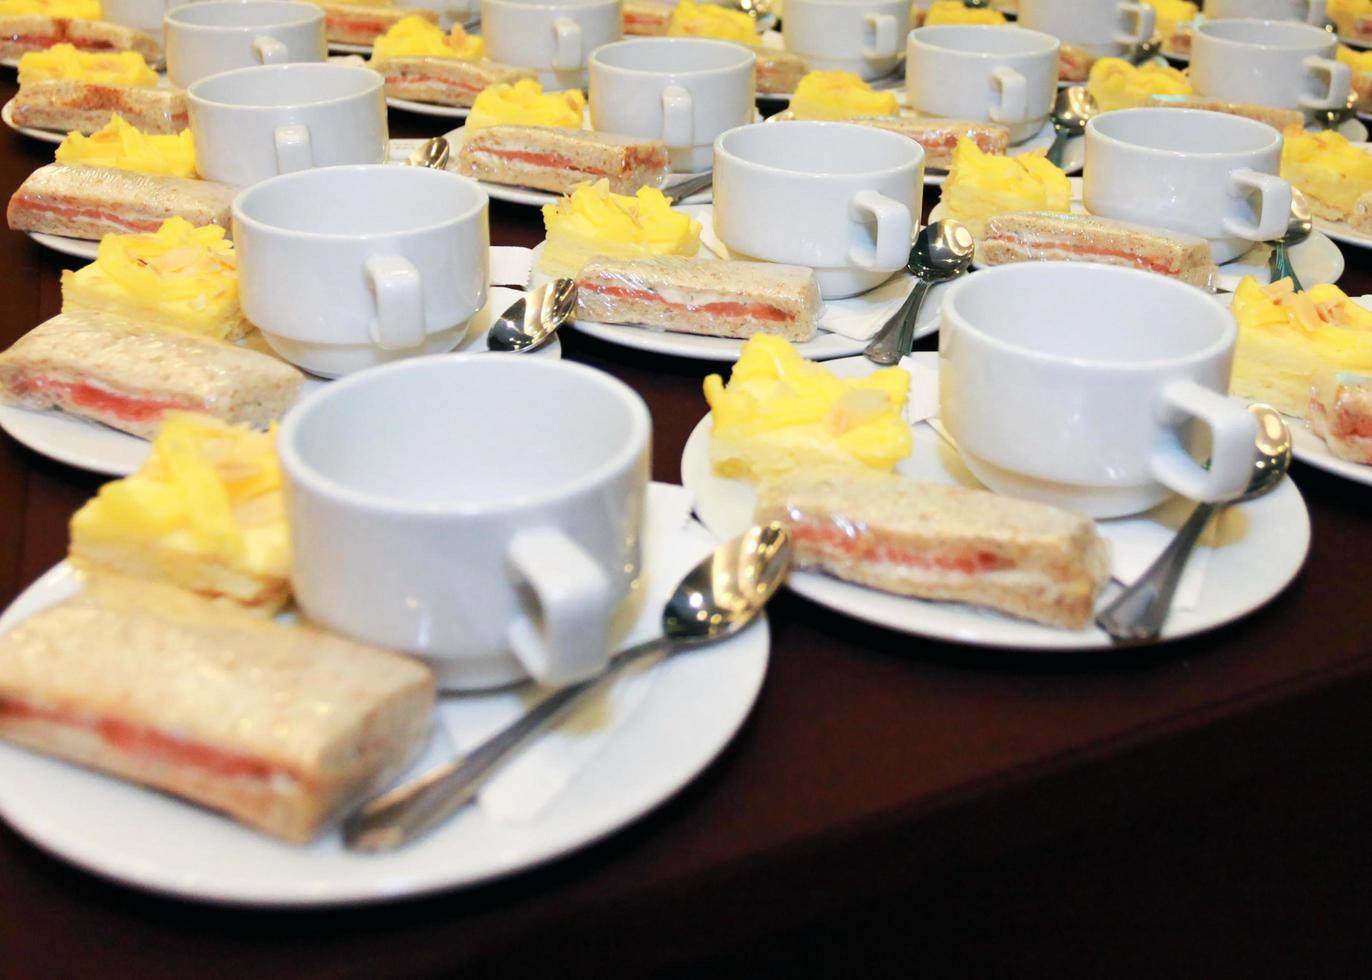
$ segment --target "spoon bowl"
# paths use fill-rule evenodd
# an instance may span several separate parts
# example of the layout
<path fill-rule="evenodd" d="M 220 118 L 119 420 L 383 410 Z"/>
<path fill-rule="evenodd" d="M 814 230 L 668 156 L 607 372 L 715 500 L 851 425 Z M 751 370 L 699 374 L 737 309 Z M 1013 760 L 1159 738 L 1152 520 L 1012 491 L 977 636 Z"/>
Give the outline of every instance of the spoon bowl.
<path fill-rule="evenodd" d="M 1050 119 L 1055 131 L 1054 140 L 1046 154 L 1048 161 L 1059 167 L 1068 141 L 1083 134 L 1090 119 L 1100 113 L 1096 101 L 1083 85 L 1065 87 L 1058 92 Z"/>
<path fill-rule="evenodd" d="M 450 156 L 450 145 L 447 139 L 441 136 L 427 139 L 410 154 L 405 161 L 406 165 L 426 167 L 441 170 L 446 169 Z"/>
<path fill-rule="evenodd" d="M 920 232 L 911 248 L 906 268 L 917 280 L 910 294 L 898 310 L 880 329 L 864 351 L 866 357 L 878 364 L 894 365 L 911 350 L 916 320 L 923 300 L 932 286 L 955 278 L 971 267 L 975 246 L 970 231 L 961 223 L 951 219 L 943 219 L 927 226 Z"/>
<path fill-rule="evenodd" d="M 576 306 L 576 285 L 574 280 L 563 278 L 542 284 L 518 299 L 497 319 L 488 332 L 487 342 L 489 350 L 496 352 L 519 353 L 530 352 L 544 346 L 555 336 L 558 329 L 573 317 Z"/>

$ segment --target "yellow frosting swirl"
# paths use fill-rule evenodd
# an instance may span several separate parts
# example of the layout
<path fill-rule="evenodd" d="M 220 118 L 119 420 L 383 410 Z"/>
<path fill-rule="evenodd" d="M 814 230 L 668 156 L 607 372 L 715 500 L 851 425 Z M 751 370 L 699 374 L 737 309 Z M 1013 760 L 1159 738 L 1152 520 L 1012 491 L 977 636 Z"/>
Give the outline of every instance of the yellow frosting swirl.
<path fill-rule="evenodd" d="M 481 58 L 485 52 L 482 37 L 467 35 L 460 25 L 454 25 L 451 32 L 447 35 L 435 24 L 417 15 L 410 15 L 400 20 L 374 42 L 371 60 L 376 63 L 387 58 L 404 56 L 421 57 L 447 57 L 467 59 Z"/>
<path fill-rule="evenodd" d="M 1152 95 L 1189 95 L 1193 92 L 1190 82 L 1182 72 L 1170 67 L 1150 63 L 1137 67 L 1120 58 L 1102 58 L 1095 63 L 1090 72 L 1087 87 L 1101 112 L 1143 106 Z"/>
<path fill-rule="evenodd" d="M 694 36 L 728 40 L 755 46 L 760 43 L 755 20 L 751 14 L 713 4 L 698 4 L 690 0 L 681 0 L 673 10 L 668 27 L 668 34 L 672 36 Z"/>
<path fill-rule="evenodd" d="M 875 91 L 855 73 L 836 70 L 832 71 L 811 71 L 800 79 L 791 100 L 790 111 L 796 119 L 828 120 L 841 120 L 861 116 L 894 116 L 898 111 L 897 93 L 893 91 Z"/>
<path fill-rule="evenodd" d="M 62 163 L 110 167 L 154 175 L 187 177 L 192 178 L 197 175 L 193 137 L 189 129 L 175 135 L 152 135 L 144 134 L 115 113 L 109 124 L 88 137 L 76 132 L 69 133 L 56 152 L 56 160 Z"/>
<path fill-rule="evenodd" d="M 574 277 L 591 257 L 602 256 L 625 259 L 658 256 L 694 256 L 699 252 L 701 225 L 686 214 L 673 210 L 665 195 L 655 188 L 643 187 L 633 196 L 613 194 L 607 180 L 592 183 L 581 184 L 566 197 L 542 208 L 547 238 L 540 259 L 540 269 L 549 275 Z"/>
<path fill-rule="evenodd" d="M 79 50 L 69 43 L 60 43 L 45 50 L 25 53 L 20 59 L 18 69 L 18 81 L 21 86 L 47 80 L 72 80 L 143 87 L 155 87 L 159 77 L 147 64 L 141 53 L 130 51 L 108 52 L 88 52 Z"/>
<path fill-rule="evenodd" d="M 581 128 L 584 120 L 585 96 L 578 90 L 572 90 L 544 93 L 540 84 L 533 79 L 521 79 L 512 84 L 501 83 L 488 87 L 479 93 L 469 113 L 465 126 L 469 130 L 505 124 L 547 126 L 563 128 Z"/>

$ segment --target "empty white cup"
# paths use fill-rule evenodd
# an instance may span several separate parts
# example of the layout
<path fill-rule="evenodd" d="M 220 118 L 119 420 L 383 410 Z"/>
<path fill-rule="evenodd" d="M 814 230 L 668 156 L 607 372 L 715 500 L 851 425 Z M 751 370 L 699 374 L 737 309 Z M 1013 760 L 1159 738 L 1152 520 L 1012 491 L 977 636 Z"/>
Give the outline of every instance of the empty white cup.
<path fill-rule="evenodd" d="M 783 25 L 783 38 L 785 49 L 806 59 L 812 69 L 850 71 L 868 80 L 888 75 L 896 69 L 903 54 L 910 16 L 910 0 L 787 0 Z"/>
<path fill-rule="evenodd" d="M 193 83 L 187 91 L 190 124 L 195 143 L 198 169 L 204 178 L 242 187 L 281 174 L 312 168 L 357 163 L 383 163 L 387 159 L 388 131 L 383 77 L 370 69 L 354 65 L 299 63 L 245 68 L 214 75 Z"/>
<path fill-rule="evenodd" d="M 1232 115 L 1184 109 L 1136 108 L 1102 114 L 1092 119 L 1086 127 L 1082 201 L 1091 214 L 1192 234 L 1209 240 L 1214 261 L 1224 263 L 1247 251 L 1256 242 L 1273 240 L 1285 231 L 1289 218 L 1292 188 L 1279 174 L 1282 136 L 1267 124 Z"/>
<path fill-rule="evenodd" d="M 755 55 L 743 46 L 722 41 L 696 38 L 633 38 L 599 47 L 591 56 L 589 102 L 592 124 L 599 131 L 663 140 L 670 151 L 673 171 L 703 171 L 711 166 L 714 139 L 724 131 L 752 122 L 755 114 Z"/>
<path fill-rule="evenodd" d="M 587 65 L 591 53 L 602 45 L 619 40 L 623 37 L 621 0 L 481 0 L 481 32 L 484 39 L 487 57 L 494 61 L 535 70 L 545 91 L 585 88 L 588 83 Z"/>
<path fill-rule="evenodd" d="M 1156 11 L 1146 3 L 1115 0 L 1020 0 L 1017 24 L 1021 27 L 1040 31 L 1058 38 L 1061 42 L 1083 50 L 1096 57 L 1121 56 L 1131 52 L 1136 45 L 1153 38 L 1156 22 Z"/>
<path fill-rule="evenodd" d="M 418 167 L 366 165 L 313 169 L 267 179 L 240 192 L 232 207 L 241 303 L 244 313 L 282 357 L 315 374 L 334 377 L 405 357 L 451 351 L 464 338 L 469 320 L 485 304 L 489 278 L 488 198 L 476 183 L 450 172 Z"/>
<path fill-rule="evenodd" d="M 531 678 L 562 685 L 602 670 L 615 638 L 611 624 L 640 574 L 643 511 L 649 475 L 650 417 L 641 398 L 621 382 L 600 371 L 570 362 L 508 356 L 452 355 L 385 366 L 324 387 L 289 412 L 278 434 L 293 550 L 292 584 L 296 601 L 309 619 L 344 634 L 420 656 L 434 668 L 443 689 L 483 688 Z"/>
<path fill-rule="evenodd" d="M 751 125 L 724 132 L 714 144 L 713 229 L 720 241 L 737 256 L 813 268 L 823 298 L 832 299 L 859 294 L 879 285 L 905 266 L 921 210 L 924 151 L 916 142 L 887 131 L 846 123 L 797 121 L 781 125 Z"/>
<path fill-rule="evenodd" d="M 1287 108 L 1313 110 L 1345 107 L 1351 86 L 1350 68 L 1336 60 L 1337 36 L 1319 27 L 1288 21 L 1233 19 L 1201 22 L 1193 31 L 1191 52 L 1190 79 L 1196 92 L 1209 98 Z"/>
<path fill-rule="evenodd" d="M 1322 28 L 1326 22 L 1326 0 L 1206 0 L 1204 14 L 1207 20 L 1246 18 L 1301 21 Z"/>
<path fill-rule="evenodd" d="M 199 79 L 228 70 L 256 65 L 292 62 L 320 62 L 326 60 L 327 50 L 323 9 L 317 5 L 296 0 L 217 0 L 179 5 L 167 13 L 164 21 L 167 74 L 171 85 L 184 89 Z"/>
<path fill-rule="evenodd" d="M 913 30 L 907 38 L 906 85 L 909 105 L 921 115 L 966 120 L 997 122 L 1008 126 L 1011 145 L 1031 139 L 1046 124 L 1056 95 L 1059 43 L 1052 35 L 1017 27 L 981 25 L 941 25 Z"/>
<path fill-rule="evenodd" d="M 1053 262 L 1010 265 L 977 272 L 954 283 L 942 299 L 940 336 L 940 416 L 969 469 L 984 485 L 1007 495 L 1056 504 L 1099 519 L 1136 513 L 1153 507 L 1174 492 L 1195 500 L 1219 501 L 1241 493 L 1250 478 L 1256 431 L 1252 415 L 1226 396 L 1237 329 L 1232 313 L 1202 292 L 1180 282 L 1138 270 L 1084 263 Z M 1208 431 L 1211 460 L 1208 470 L 1192 457 Z"/>

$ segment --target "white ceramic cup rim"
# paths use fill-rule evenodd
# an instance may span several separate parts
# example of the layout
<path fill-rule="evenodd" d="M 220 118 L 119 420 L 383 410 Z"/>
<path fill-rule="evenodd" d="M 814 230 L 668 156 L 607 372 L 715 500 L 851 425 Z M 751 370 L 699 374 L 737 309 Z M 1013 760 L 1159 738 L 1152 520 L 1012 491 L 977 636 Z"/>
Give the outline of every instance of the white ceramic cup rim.
<path fill-rule="evenodd" d="M 589 64 L 618 73 L 648 78 L 671 76 L 711 77 L 731 73 L 756 62 L 756 54 L 743 45 L 730 41 L 699 37 L 634 37 L 608 43 L 597 48 L 589 55 Z M 709 67 L 644 69 L 617 64 L 604 59 L 606 55 L 612 56 L 626 49 L 641 50 L 651 47 L 684 50 L 704 50 L 737 53 L 737 61 L 731 64 Z M 866 0 L 853 0 L 860 3 Z"/>
<path fill-rule="evenodd" d="M 484 189 L 474 181 L 451 172 L 425 167 L 404 167 L 385 164 L 350 164 L 330 167 L 314 168 L 271 177 L 242 189 L 232 203 L 233 220 L 259 233 L 280 237 L 322 241 L 366 241 L 433 232 L 445 227 L 462 224 L 473 219 L 489 206 L 489 199 Z M 435 220 L 429 224 L 387 231 L 365 233 L 310 231 L 288 228 L 245 213 L 245 207 L 254 203 L 255 196 L 272 192 L 284 184 L 296 183 L 327 182 L 334 174 L 376 172 L 387 174 L 383 180 L 408 181 L 456 180 L 474 196 L 473 205 L 460 213 Z"/>
<path fill-rule="evenodd" d="M 1319 50 L 1339 40 L 1335 35 L 1316 26 L 1299 21 L 1252 18 L 1226 18 L 1218 20 L 1203 20 L 1192 29 L 1212 42 L 1238 48 L 1251 49 L 1255 48 L 1272 51 L 1288 51 Z M 1261 25 L 1292 36 L 1290 42 L 1245 40 L 1225 35 L 1231 32 L 1242 30 L 1255 25 Z"/>
<path fill-rule="evenodd" d="M 298 444 L 299 430 L 310 413 L 357 388 L 388 380 L 393 375 L 446 370 L 484 370 L 495 367 L 490 356 L 479 354 L 449 354 L 404 360 L 358 372 L 332 382 L 307 396 L 286 414 L 278 434 L 277 445 L 282 465 L 292 479 L 313 493 L 371 513 L 423 517 L 464 517 L 515 513 L 549 504 L 588 491 L 632 467 L 641 453 L 650 445 L 651 419 L 643 399 L 627 385 L 607 373 L 570 361 L 527 358 L 501 358 L 500 369 L 548 374 L 573 374 L 594 384 L 620 402 L 629 419 L 629 435 L 617 449 L 591 470 L 552 488 L 521 496 L 509 502 L 479 501 L 432 502 L 404 501 L 352 488 L 323 474 L 303 458 Z"/>
<path fill-rule="evenodd" d="M 1282 136 L 1276 129 L 1263 123 L 1243 117 L 1194 109 L 1175 109 L 1156 107 L 1137 107 L 1099 114 L 1088 121 L 1087 130 L 1094 138 L 1132 152 L 1167 158 L 1189 158 L 1218 159 L 1230 157 L 1240 158 L 1281 148 Z M 1162 113 L 1164 119 L 1180 125 L 1184 116 L 1202 120 L 1212 126 L 1226 126 L 1251 132 L 1266 139 L 1264 145 L 1238 149 L 1204 150 L 1175 150 L 1156 147 L 1104 131 L 1100 128 L 1127 125 L 1131 118 L 1141 118 L 1140 113 L 1154 117 Z"/>
<path fill-rule="evenodd" d="M 1051 53 L 1059 49 L 1060 43 L 1058 39 L 1044 32 L 1011 25 L 990 25 L 946 24 L 922 27 L 910 31 L 908 38 L 910 44 L 930 50 L 970 57 L 992 59 L 1041 55 Z M 1024 41 L 1023 49 L 1010 51 L 993 51 L 971 50 L 939 43 L 939 39 L 954 36 L 999 38 L 1014 37 Z"/>
<path fill-rule="evenodd" d="M 729 149 L 726 145 L 734 134 L 758 129 L 757 124 L 747 124 L 726 131 L 717 137 L 714 144 L 715 155 L 725 157 L 731 164 L 773 174 L 815 177 L 829 177 L 841 179 L 892 176 L 908 169 L 918 168 L 924 161 L 923 148 L 916 142 L 894 133 L 876 128 L 838 121 L 805 121 L 788 121 L 784 126 L 760 127 L 765 131 L 791 132 L 798 141 L 804 132 L 815 129 L 832 130 L 830 137 L 841 140 L 846 135 L 853 139 L 875 138 L 877 142 L 888 142 L 893 148 L 917 150 L 913 159 L 889 167 L 843 172 L 832 172 L 777 166 L 752 160 Z M 770 138 L 785 139 L 789 137 L 776 136 Z M 749 138 L 767 138 L 759 135 Z"/>
<path fill-rule="evenodd" d="M 173 25 L 181 31 L 228 32 L 244 33 L 268 31 L 273 29 L 302 26 L 322 21 L 326 13 L 321 6 L 311 10 L 305 9 L 316 5 L 300 0 L 209 0 L 209 2 L 185 2 L 168 10 L 164 17 L 164 23 Z M 184 19 L 187 14 L 193 14 L 197 11 L 232 8 L 241 8 L 248 6 L 259 7 L 277 11 L 283 16 L 279 19 L 262 21 L 250 24 L 231 24 L 207 23 Z"/>
<path fill-rule="evenodd" d="M 1230 312 L 1194 286 L 1150 272 L 1096 263 L 1053 261 L 1049 262 L 1018 263 L 979 270 L 976 275 L 961 277 L 950 286 L 943 300 L 941 311 L 956 321 L 955 330 L 975 336 L 986 347 L 1029 360 L 1088 372 L 1104 370 L 1116 373 L 1139 374 L 1183 366 L 1221 356 L 1236 343 L 1237 327 Z M 1223 325 L 1216 341 L 1179 355 L 1149 360 L 1109 361 L 1038 351 L 1020 344 L 1012 343 L 973 324 L 956 304 L 968 290 L 997 289 L 997 279 L 1008 280 L 1000 287 L 1012 296 L 1015 290 L 1012 280 L 1025 276 L 1051 275 L 1059 272 L 1066 278 L 1096 276 L 1132 279 L 1158 291 L 1171 290 L 1185 302 L 1195 301 L 1196 308 L 1206 310 L 1205 316 L 1217 315 Z"/>
<path fill-rule="evenodd" d="M 332 105 L 375 93 L 384 86 L 384 78 L 378 73 L 362 66 L 322 62 L 290 62 L 281 64 L 257 65 L 232 69 L 198 79 L 187 88 L 186 93 L 189 100 L 200 105 L 250 112 L 270 112 Z M 246 75 L 260 75 L 265 73 L 297 75 L 320 74 L 355 77 L 366 84 L 356 91 L 326 98 L 279 104 L 265 105 L 226 101 L 204 97 L 204 88 L 229 83 L 234 79 Z"/>

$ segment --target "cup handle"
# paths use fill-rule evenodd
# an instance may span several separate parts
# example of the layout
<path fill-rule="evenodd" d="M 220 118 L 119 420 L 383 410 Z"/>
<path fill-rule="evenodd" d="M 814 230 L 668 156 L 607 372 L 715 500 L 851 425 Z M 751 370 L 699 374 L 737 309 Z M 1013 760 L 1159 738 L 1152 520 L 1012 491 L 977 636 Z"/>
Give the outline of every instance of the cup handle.
<path fill-rule="evenodd" d="M 1178 438 L 1154 452 L 1150 460 L 1150 470 L 1157 480 L 1188 499 L 1199 501 L 1219 501 L 1237 496 L 1245 489 L 1251 477 L 1257 431 L 1255 419 L 1242 405 L 1189 379 L 1170 381 L 1159 393 L 1154 414 L 1159 423 L 1174 430 L 1190 418 L 1206 424 L 1211 433 L 1211 460 L 1208 470 L 1189 455 Z"/>
<path fill-rule="evenodd" d="M 1284 233 L 1289 221 L 1292 195 L 1289 181 L 1277 176 L 1245 168 L 1233 172 L 1229 175 L 1228 190 L 1231 197 L 1243 197 L 1250 191 L 1256 191 L 1260 198 L 1256 223 L 1247 223 L 1232 217 L 1227 217 L 1222 221 L 1226 234 L 1251 241 L 1269 241 L 1277 239 Z"/>
<path fill-rule="evenodd" d="M 669 85 L 663 89 L 661 97 L 662 101 L 663 119 L 662 140 L 670 148 L 678 148 L 691 147 L 694 143 L 693 105 L 691 94 L 681 86 Z"/>
<path fill-rule="evenodd" d="M 313 168 L 312 147 L 310 133 L 307 127 L 298 125 L 276 127 L 273 132 L 278 174 L 284 174 Z"/>
<path fill-rule="evenodd" d="M 1023 75 L 1014 69 L 1002 66 L 994 69 L 992 73 L 992 79 L 999 89 L 1000 95 L 998 104 L 991 106 L 989 112 L 991 121 L 1002 123 L 1019 123 L 1027 120 L 1027 84 Z"/>
<path fill-rule="evenodd" d="M 536 598 L 540 609 L 536 620 L 521 614 L 507 627 L 507 643 L 530 675 L 541 684 L 562 685 L 591 677 L 603 670 L 608 663 L 613 605 L 610 579 L 600 565 L 559 529 L 548 527 L 537 527 L 516 532 L 508 547 L 507 557 L 516 577 Z"/>
<path fill-rule="evenodd" d="M 376 314 L 369 327 L 370 340 L 383 350 L 411 350 L 421 345 L 426 337 L 422 285 L 419 271 L 409 260 L 399 256 L 375 256 L 365 262 L 365 270 L 374 294 Z"/>
<path fill-rule="evenodd" d="M 288 49 L 283 43 L 270 36 L 261 36 L 254 39 L 251 45 L 253 53 L 259 64 L 263 65 L 284 63 L 288 57 Z"/>
<path fill-rule="evenodd" d="M 552 23 L 555 36 L 555 51 L 552 65 L 555 70 L 573 70 L 581 67 L 582 57 L 582 37 L 580 25 L 570 18 L 558 17 Z"/>
<path fill-rule="evenodd" d="M 1118 9 L 1122 17 L 1132 19 L 1136 25 L 1133 33 L 1123 33 L 1116 35 L 1115 42 L 1122 45 L 1131 46 L 1144 42 L 1152 38 L 1155 31 L 1156 11 L 1151 5 L 1125 2 L 1118 5 Z"/>
<path fill-rule="evenodd" d="M 1324 96 L 1312 96 L 1303 94 L 1300 98 L 1302 106 L 1309 109 L 1343 109 L 1347 104 L 1351 83 L 1350 66 L 1330 59 L 1313 56 L 1304 59 L 1305 73 L 1310 77 L 1327 76 L 1327 88 Z"/>
<path fill-rule="evenodd" d="M 1305 0 L 1306 12 L 1304 19 L 1306 23 L 1323 28 L 1327 22 L 1326 4 L 1325 0 Z"/>
<path fill-rule="evenodd" d="M 898 55 L 901 39 L 898 35 L 898 27 L 896 18 L 886 14 L 866 14 L 864 18 L 865 30 L 864 41 L 870 38 L 870 44 L 864 42 L 863 58 L 874 60 L 889 58 Z"/>
<path fill-rule="evenodd" d="M 849 259 L 860 268 L 881 271 L 894 271 L 907 265 L 914 230 L 914 219 L 907 206 L 875 191 L 866 190 L 856 193 L 850 202 L 849 215 L 851 220 L 860 221 L 868 215 L 875 219 L 877 226 L 875 246 L 855 245 L 850 248 Z"/>

